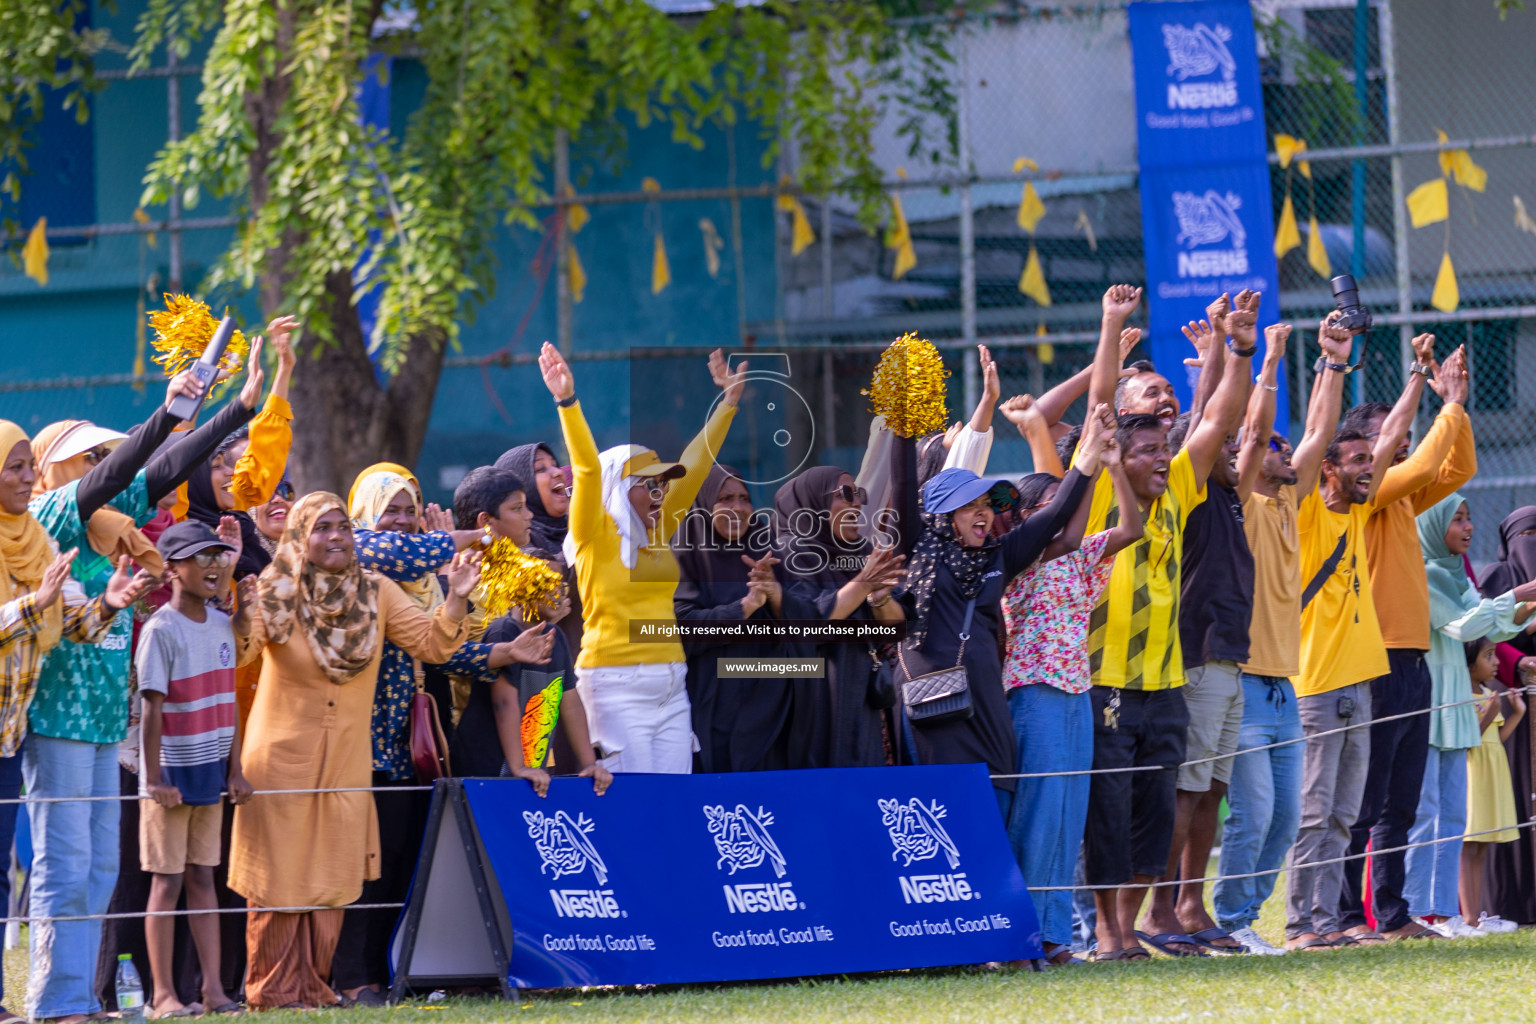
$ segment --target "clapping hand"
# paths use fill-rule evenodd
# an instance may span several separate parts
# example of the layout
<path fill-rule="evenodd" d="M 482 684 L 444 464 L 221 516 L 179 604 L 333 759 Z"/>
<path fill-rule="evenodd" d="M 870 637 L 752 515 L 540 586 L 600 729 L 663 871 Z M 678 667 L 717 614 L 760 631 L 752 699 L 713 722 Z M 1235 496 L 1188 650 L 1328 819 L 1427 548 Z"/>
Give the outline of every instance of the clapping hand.
<path fill-rule="evenodd" d="M 130 574 L 130 559 L 126 556 L 120 556 L 117 561 L 116 568 L 102 596 L 104 618 L 132 605 L 150 592 L 159 582 L 158 578 L 143 568 Z"/>
<path fill-rule="evenodd" d="M 872 592 L 899 584 L 905 576 L 905 555 L 896 554 L 893 548 L 876 547 L 866 558 L 863 566 L 858 574 L 854 577 L 854 581 L 862 585 Z"/>
<path fill-rule="evenodd" d="M 1446 403 L 1465 404 L 1469 391 L 1469 381 L 1466 367 L 1465 346 L 1459 346 L 1436 371 L 1435 377 L 1428 382 L 1428 386 Z"/>
<path fill-rule="evenodd" d="M 447 577 L 451 596 L 460 599 L 467 599 L 479 583 L 481 574 L 481 553 L 474 550 L 467 550 L 456 554 L 448 566 Z"/>
<path fill-rule="evenodd" d="M 69 577 L 70 567 L 78 552 L 78 548 L 72 548 L 59 554 L 44 571 L 42 579 L 33 596 L 34 611 L 41 612 L 51 607 L 59 598 L 65 580 Z"/>

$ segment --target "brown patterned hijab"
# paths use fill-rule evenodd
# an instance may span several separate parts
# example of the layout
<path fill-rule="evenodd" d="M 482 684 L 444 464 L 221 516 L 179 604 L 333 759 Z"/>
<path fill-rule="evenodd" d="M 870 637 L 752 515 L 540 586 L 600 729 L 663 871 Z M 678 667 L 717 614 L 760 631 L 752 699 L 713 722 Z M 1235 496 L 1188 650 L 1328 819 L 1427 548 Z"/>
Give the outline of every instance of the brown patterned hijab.
<path fill-rule="evenodd" d="M 332 510 L 348 512 L 342 498 L 330 492 L 315 492 L 302 497 L 292 506 L 284 532 L 277 544 L 272 562 L 258 577 L 258 598 L 268 640 L 274 643 L 289 643 L 296 628 L 302 633 L 323 673 L 334 683 L 342 684 L 356 676 L 371 660 L 379 644 L 378 581 L 359 567 L 355 555 L 340 573 L 326 573 L 308 561 L 308 540 L 318 518 Z"/>

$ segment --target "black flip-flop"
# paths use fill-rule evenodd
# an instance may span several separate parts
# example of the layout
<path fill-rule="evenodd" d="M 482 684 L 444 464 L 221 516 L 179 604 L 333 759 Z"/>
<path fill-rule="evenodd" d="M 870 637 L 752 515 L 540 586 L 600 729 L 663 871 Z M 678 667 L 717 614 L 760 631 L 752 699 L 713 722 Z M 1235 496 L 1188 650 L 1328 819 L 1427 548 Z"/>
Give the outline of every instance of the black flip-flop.
<path fill-rule="evenodd" d="M 1287 952 L 1318 951 L 1338 949 L 1332 942 L 1321 936 L 1315 936 L 1300 942 L 1294 946 L 1287 946 Z"/>
<path fill-rule="evenodd" d="M 205 1012 L 215 1015 L 240 1015 L 246 1012 L 245 1007 L 239 1003 L 233 1000 Z"/>
<path fill-rule="evenodd" d="M 1218 939 L 1226 939 L 1236 942 L 1235 938 L 1219 927 L 1213 927 L 1193 933 L 1189 936 L 1196 945 L 1223 954 L 1245 954 L 1249 951 L 1240 944 L 1233 946 L 1224 946 L 1215 944 Z"/>
<path fill-rule="evenodd" d="M 1137 929 L 1134 934 L 1140 940 L 1149 944 L 1166 955 L 1173 957 L 1189 958 L 1204 957 L 1204 953 L 1198 951 L 1198 945 L 1190 935 L 1175 933 L 1160 933 L 1156 935 L 1149 935 Z M 1175 944 L 1197 946 L 1196 952 L 1184 952 L 1170 948 Z"/>

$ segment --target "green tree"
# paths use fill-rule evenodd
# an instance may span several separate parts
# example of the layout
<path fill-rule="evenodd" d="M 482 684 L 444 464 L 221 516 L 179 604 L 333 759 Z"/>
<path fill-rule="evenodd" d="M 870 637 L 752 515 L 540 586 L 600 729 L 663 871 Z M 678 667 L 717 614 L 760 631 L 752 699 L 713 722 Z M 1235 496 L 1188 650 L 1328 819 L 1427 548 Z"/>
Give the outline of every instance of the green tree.
<path fill-rule="evenodd" d="M 888 96 L 905 106 L 900 120 L 915 153 L 952 150 L 952 133 L 931 128 L 953 105 L 943 78 L 944 31 L 900 28 L 892 13 L 909 14 L 914 0 L 772 0 L 743 6 L 726 0 L 697 15 L 674 17 L 636 0 L 148 0 L 128 51 L 139 68 L 168 47 L 181 56 L 209 37 L 196 130 L 161 150 L 145 174 L 144 205 L 164 204 L 175 189 L 190 210 L 204 192 L 235 201 L 241 227 L 202 289 L 255 289 L 265 313 L 295 312 L 305 325 L 300 345 L 313 359 L 295 378 L 292 394 L 299 422 L 291 463 L 300 489 L 342 489 L 360 467 L 384 457 L 410 465 L 419 454 L 444 358 L 462 322 L 494 286 L 493 240 L 505 224 L 538 227 L 535 209 L 551 200 L 551 160 L 557 131 L 582 146 L 622 154 L 621 121 L 667 124 L 676 143 L 701 148 L 704 126 L 750 124 L 764 136 L 769 162 L 792 143 L 799 186 L 816 195 L 839 191 L 855 196 L 870 227 L 884 215 L 880 170 L 872 159 L 871 134 Z M 30 112 L 40 110 L 41 87 L 64 88 L 83 117 L 101 38 L 73 27 L 82 0 L 0 0 L 1 157 L 23 155 Z M 410 52 L 429 79 L 424 101 L 399 136 L 361 125 L 356 98 L 370 51 Z M 356 310 L 357 280 L 378 291 L 377 337 L 364 338 Z M 380 345 L 389 380 L 379 385 L 368 357 L 370 342 Z"/>

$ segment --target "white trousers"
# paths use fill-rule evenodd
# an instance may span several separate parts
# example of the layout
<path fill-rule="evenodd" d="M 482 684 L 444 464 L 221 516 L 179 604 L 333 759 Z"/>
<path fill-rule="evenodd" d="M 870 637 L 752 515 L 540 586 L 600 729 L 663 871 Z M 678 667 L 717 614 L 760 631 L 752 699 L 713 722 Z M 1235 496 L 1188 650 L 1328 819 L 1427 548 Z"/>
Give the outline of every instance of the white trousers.
<path fill-rule="evenodd" d="M 605 754 L 600 763 L 611 772 L 687 774 L 692 772 L 693 754 L 697 747 L 692 731 L 690 704 L 686 689 L 686 666 L 684 661 L 576 669 L 578 691 L 585 707 L 592 741 Z"/>

